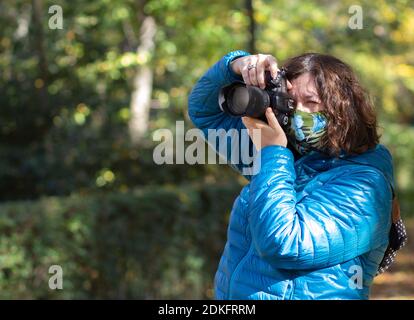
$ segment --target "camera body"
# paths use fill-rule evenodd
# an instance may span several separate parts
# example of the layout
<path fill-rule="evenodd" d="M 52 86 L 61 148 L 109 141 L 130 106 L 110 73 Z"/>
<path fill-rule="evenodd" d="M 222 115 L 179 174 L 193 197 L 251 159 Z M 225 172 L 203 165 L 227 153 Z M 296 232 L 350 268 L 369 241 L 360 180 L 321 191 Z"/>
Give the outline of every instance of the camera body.
<path fill-rule="evenodd" d="M 296 101 L 287 93 L 287 84 L 286 69 L 279 70 L 275 79 L 272 78 L 269 71 L 265 71 L 265 80 L 266 86 L 263 90 L 255 86 L 246 86 L 244 82 L 235 82 L 225 87 L 221 88 L 219 95 L 219 104 L 222 111 L 237 117 L 247 116 L 257 118 L 267 122 L 265 112 L 267 107 L 271 107 L 279 123 L 284 130 L 287 129 L 290 117 L 296 109 Z"/>

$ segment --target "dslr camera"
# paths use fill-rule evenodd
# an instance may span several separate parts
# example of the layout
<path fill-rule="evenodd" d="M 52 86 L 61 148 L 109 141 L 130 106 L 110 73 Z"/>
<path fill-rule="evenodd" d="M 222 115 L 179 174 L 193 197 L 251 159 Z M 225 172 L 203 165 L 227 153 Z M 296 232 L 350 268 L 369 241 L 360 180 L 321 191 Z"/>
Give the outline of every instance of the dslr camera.
<path fill-rule="evenodd" d="M 272 78 L 269 71 L 265 71 L 265 82 L 266 86 L 263 90 L 255 86 L 248 86 L 243 82 L 235 82 L 227 86 L 222 87 L 219 94 L 219 104 L 222 111 L 236 117 L 248 116 L 262 120 L 267 123 L 265 112 L 267 107 L 271 107 L 281 127 L 286 131 L 289 123 L 289 118 L 296 109 L 296 101 L 287 93 L 287 84 L 286 69 L 279 70 L 275 79 Z"/>

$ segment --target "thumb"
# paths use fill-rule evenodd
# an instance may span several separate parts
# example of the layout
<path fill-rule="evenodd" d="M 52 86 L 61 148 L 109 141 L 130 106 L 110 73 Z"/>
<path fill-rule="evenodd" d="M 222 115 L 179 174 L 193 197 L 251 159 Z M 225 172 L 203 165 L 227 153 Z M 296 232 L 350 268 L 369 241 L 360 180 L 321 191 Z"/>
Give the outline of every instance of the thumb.
<path fill-rule="evenodd" d="M 269 126 L 273 128 L 274 129 L 281 129 L 280 124 L 279 124 L 277 119 L 273 111 L 269 106 L 266 110 L 266 117 L 268 121 Z"/>

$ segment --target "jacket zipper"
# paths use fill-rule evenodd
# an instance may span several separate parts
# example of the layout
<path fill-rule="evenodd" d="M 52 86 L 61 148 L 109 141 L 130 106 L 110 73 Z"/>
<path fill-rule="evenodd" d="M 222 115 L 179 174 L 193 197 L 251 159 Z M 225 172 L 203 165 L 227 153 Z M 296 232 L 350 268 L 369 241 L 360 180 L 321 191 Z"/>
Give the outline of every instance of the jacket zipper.
<path fill-rule="evenodd" d="M 250 255 L 254 245 L 252 240 L 249 250 L 247 252 L 240 261 L 236 267 L 233 273 L 230 278 L 229 285 L 228 296 L 228 300 L 231 300 L 232 298 L 232 288 L 234 280 L 236 276 L 239 272 L 241 267 Z"/>

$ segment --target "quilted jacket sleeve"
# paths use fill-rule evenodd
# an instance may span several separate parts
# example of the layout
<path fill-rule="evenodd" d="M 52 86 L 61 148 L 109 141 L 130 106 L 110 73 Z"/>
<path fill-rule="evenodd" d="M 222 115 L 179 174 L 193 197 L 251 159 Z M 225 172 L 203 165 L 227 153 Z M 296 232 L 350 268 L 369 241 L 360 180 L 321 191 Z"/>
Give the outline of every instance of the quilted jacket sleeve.
<path fill-rule="evenodd" d="M 249 167 L 243 160 L 241 153 L 242 148 L 248 148 L 251 156 L 253 153 L 253 145 L 246 132 L 247 140 L 242 140 L 240 133 L 242 129 L 246 129 L 240 118 L 233 117 L 221 111 L 218 101 L 219 92 L 222 87 L 236 81 L 242 81 L 242 77 L 234 73 L 229 66 L 231 61 L 238 57 L 249 55 L 247 52 L 238 50 L 231 52 L 226 55 L 214 65 L 201 77 L 193 88 L 189 96 L 188 103 L 188 110 L 189 116 L 195 126 L 202 130 L 204 139 L 207 140 L 209 130 L 213 129 L 220 134 L 225 134 L 225 143 L 220 146 L 218 139 L 210 145 L 226 162 L 239 172 L 243 172 L 243 168 Z M 245 176 L 249 179 L 251 177 Z"/>
<path fill-rule="evenodd" d="M 261 171 L 251 179 L 249 205 L 249 222 L 255 248 L 262 257 L 277 268 L 292 269 L 308 269 L 329 267 L 346 261 L 387 243 L 390 225 L 392 200 L 391 189 L 385 177 L 375 170 L 365 166 L 348 166 L 335 178 L 319 185 L 307 196 L 297 203 L 294 186 L 295 174 L 293 156 L 289 149 L 279 146 L 267 146 L 261 150 L 259 161 L 261 157 Z"/>

